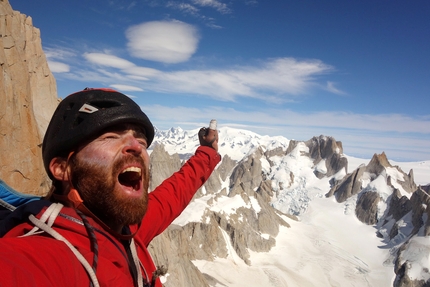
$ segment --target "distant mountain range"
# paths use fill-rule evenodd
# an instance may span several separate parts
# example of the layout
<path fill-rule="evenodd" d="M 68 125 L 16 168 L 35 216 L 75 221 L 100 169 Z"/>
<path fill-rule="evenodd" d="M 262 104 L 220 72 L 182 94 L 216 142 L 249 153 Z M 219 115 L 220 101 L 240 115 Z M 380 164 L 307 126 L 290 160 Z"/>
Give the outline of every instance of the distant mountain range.
<path fill-rule="evenodd" d="M 164 286 L 394 286 L 429 286 L 430 255 L 428 211 L 429 185 L 420 186 L 415 183 L 413 170 L 406 173 L 398 166 L 393 166 L 383 153 L 366 161 L 344 155 L 342 143 L 329 136 L 315 137 L 307 141 L 295 141 L 280 137 L 261 136 L 249 131 L 224 127 L 219 130 L 220 142 L 219 152 L 224 158 L 206 184 L 198 193 L 190 205 L 171 227 L 151 244 L 154 258 L 159 264 L 168 265 L 170 271 Z M 180 127 L 165 131 L 157 130 L 151 150 L 153 187 L 179 167 L 183 161 L 193 154 L 198 145 L 197 130 L 184 131 Z M 430 167 L 428 162 L 406 164 L 420 170 L 420 176 Z"/>

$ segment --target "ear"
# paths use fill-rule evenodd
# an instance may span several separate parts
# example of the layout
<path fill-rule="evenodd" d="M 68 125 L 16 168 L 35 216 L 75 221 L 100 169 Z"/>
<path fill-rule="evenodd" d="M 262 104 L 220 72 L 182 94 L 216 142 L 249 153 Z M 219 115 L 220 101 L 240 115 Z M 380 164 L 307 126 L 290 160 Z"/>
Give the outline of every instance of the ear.
<path fill-rule="evenodd" d="M 51 161 L 49 165 L 49 168 L 54 178 L 58 180 L 59 181 L 67 181 L 69 180 L 68 176 L 69 174 L 67 171 L 68 168 L 66 159 L 61 157 L 56 157 L 51 160 Z"/>

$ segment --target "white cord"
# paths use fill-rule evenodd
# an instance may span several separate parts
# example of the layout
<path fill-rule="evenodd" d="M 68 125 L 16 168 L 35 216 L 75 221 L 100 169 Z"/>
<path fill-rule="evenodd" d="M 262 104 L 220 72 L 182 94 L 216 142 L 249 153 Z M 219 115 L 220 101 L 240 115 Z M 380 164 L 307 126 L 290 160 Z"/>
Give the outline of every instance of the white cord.
<path fill-rule="evenodd" d="M 136 248 L 135 243 L 133 238 L 132 237 L 130 246 L 133 259 L 135 265 L 137 270 L 138 276 L 138 287 L 143 287 L 143 278 L 140 266 L 140 261 L 138 257 Z M 149 280 L 147 273 L 146 275 L 147 279 Z M 144 272 L 146 273 L 146 271 Z"/>
<path fill-rule="evenodd" d="M 62 204 L 58 203 L 52 203 L 43 214 L 40 219 L 40 221 L 44 223 L 48 220 L 48 226 L 51 227 L 61 210 L 63 206 Z M 36 226 L 31 230 L 20 237 L 23 237 L 28 236 L 40 233 L 44 232 L 43 231 L 39 232 L 37 232 L 40 228 Z"/>
<path fill-rule="evenodd" d="M 52 236 L 52 237 L 65 243 L 74 254 L 86 270 L 87 271 L 92 282 L 94 287 L 98 287 L 100 286 L 96 275 L 92 267 L 84 257 L 69 241 L 56 231 L 45 223 L 38 219 L 33 215 L 30 215 L 29 218 L 32 223 L 39 228 Z"/>
<path fill-rule="evenodd" d="M 29 220 L 35 225 L 34 228 L 27 233 L 20 237 L 29 236 L 35 234 L 39 229 L 42 232 L 46 232 L 54 238 L 65 243 L 74 254 L 83 266 L 89 275 L 94 287 L 98 287 L 100 286 L 96 275 L 92 267 L 81 253 L 65 238 L 51 227 L 61 210 L 63 205 L 59 203 L 52 203 L 49 207 L 43 214 L 39 220 L 33 214 L 29 215 Z M 44 223 L 48 220 L 48 224 Z"/>
<path fill-rule="evenodd" d="M 13 211 L 17 208 L 16 207 L 10 204 L 4 200 L 0 198 L 0 205 L 11 211 Z"/>

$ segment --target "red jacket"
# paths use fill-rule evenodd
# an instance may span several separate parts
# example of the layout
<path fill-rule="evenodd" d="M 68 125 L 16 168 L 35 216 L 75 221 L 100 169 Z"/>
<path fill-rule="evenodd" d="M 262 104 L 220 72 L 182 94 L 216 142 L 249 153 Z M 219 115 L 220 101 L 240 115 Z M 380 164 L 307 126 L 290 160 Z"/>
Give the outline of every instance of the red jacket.
<path fill-rule="evenodd" d="M 82 265 L 68 247 L 61 241 L 55 239 L 45 233 L 23 237 L 19 237 L 33 228 L 32 223 L 22 223 L 7 233 L 0 241 L 0 286 L 42 286 L 47 287 L 68 286 L 73 287 L 90 286 L 90 279 Z M 143 275 L 148 274 L 148 281 L 151 280 L 155 267 L 147 248 L 152 239 L 166 229 L 171 223 L 187 206 L 195 193 L 208 178 L 220 160 L 220 156 L 214 149 L 207 147 L 199 147 L 196 152 L 179 171 L 166 180 L 149 195 L 148 209 L 143 219 L 139 230 L 134 239 L 137 249 L 138 256 L 144 267 Z M 100 286 L 134 286 L 124 245 L 117 239 L 112 236 L 93 220 L 88 217 L 90 224 L 94 227 L 99 249 L 98 257 L 97 276 Z M 93 264 L 93 254 L 87 232 L 75 210 L 71 208 L 64 207 L 55 221 L 53 228 L 73 244 L 86 259 L 89 263 Z M 130 226 L 131 233 L 137 230 L 137 226 Z M 161 287 L 161 282 L 157 279 L 156 286 Z M 35 217 L 39 218 L 44 210 Z"/>

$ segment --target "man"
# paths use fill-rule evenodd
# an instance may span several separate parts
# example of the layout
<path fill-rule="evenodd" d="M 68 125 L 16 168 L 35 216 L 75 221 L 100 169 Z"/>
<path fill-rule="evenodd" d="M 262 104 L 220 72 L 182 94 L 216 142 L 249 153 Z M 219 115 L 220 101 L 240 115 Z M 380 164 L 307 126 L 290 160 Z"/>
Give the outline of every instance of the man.
<path fill-rule="evenodd" d="M 109 89 L 86 89 L 67 97 L 60 103 L 52 118 L 43 141 L 42 151 L 45 168 L 53 183 L 53 187 L 47 199 L 33 202 L 15 212 L 29 220 L 12 228 L 0 241 L 0 286 L 161 286 L 156 269 L 147 248 L 152 239 L 163 231 L 187 206 L 195 193 L 208 178 L 220 160 L 218 152 L 218 134 L 216 130 L 200 129 L 199 136 L 201 145 L 183 167 L 148 195 L 149 171 L 149 157 L 147 150 L 153 140 L 154 129 L 150 121 L 137 104 L 125 95 Z M 44 208 L 34 216 L 30 212 L 33 203 Z"/>

